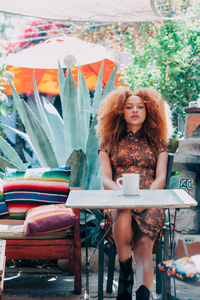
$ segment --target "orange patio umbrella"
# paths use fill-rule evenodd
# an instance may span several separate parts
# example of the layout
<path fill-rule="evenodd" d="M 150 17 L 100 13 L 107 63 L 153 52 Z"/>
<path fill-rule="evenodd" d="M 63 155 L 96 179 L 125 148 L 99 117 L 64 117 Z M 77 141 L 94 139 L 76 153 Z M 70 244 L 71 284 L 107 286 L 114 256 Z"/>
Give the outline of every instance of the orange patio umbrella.
<path fill-rule="evenodd" d="M 0 65 L 4 64 L 7 65 L 6 70 L 12 72 L 14 76 L 13 83 L 18 93 L 19 94 L 28 93 L 32 93 L 34 89 L 33 84 L 33 74 L 35 71 L 35 75 L 38 91 L 43 93 L 55 95 L 59 94 L 58 73 L 58 60 L 60 63 L 62 68 L 66 71 L 66 63 L 65 65 L 66 58 L 72 56 L 76 62 L 75 66 L 71 68 L 71 69 L 76 85 L 78 80 L 78 66 L 80 66 L 81 73 L 83 73 L 89 90 L 95 89 L 100 68 L 103 61 L 104 61 L 103 79 L 103 86 L 105 86 L 110 76 L 116 65 L 114 56 L 111 51 L 107 50 L 105 47 L 83 41 L 74 37 L 64 36 L 63 37 L 50 39 L 44 42 L 10 55 L 4 58 L 0 59 Z M 7 82 L 5 85 L 7 95 L 12 95 L 9 84 Z M 118 81 L 120 74 L 118 74 L 116 78 L 116 86 L 120 82 Z"/>

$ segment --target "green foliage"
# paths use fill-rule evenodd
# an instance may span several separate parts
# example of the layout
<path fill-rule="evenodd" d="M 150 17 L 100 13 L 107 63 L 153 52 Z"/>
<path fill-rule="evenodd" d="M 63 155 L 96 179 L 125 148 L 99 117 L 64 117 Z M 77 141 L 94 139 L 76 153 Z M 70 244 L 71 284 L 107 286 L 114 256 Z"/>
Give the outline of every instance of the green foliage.
<path fill-rule="evenodd" d="M 116 67 L 111 75 L 106 87 L 102 91 L 102 84 L 103 62 L 102 64 L 94 99 L 94 105 L 92 110 L 91 101 L 84 77 L 79 73 L 78 88 L 76 88 L 70 69 L 68 69 L 68 74 L 66 79 L 59 64 L 59 81 L 62 112 L 61 117 L 55 107 L 46 98 L 40 99 L 34 77 L 34 94 L 39 115 L 37 117 L 27 104 L 16 92 L 14 86 L 10 83 L 13 97 L 14 105 L 25 128 L 25 133 L 5 125 L 0 126 L 9 129 L 13 131 L 29 143 L 37 158 L 38 164 L 43 167 L 60 167 L 69 164 L 72 166 L 72 177 L 71 186 L 80 186 L 87 189 L 97 189 L 101 188 L 101 182 L 99 174 L 98 143 L 95 130 L 96 120 L 96 112 L 101 101 L 106 94 L 113 89 L 116 76 Z M 5 139 L 0 138 L 0 147 L 4 155 L 1 159 L 3 169 L 11 165 L 18 168 L 25 168 L 27 165 L 23 163 L 19 156 L 11 146 L 7 143 Z M 92 119 L 91 125 L 90 118 Z"/>
<path fill-rule="evenodd" d="M 6 79 L 4 75 L 5 73 L 5 66 L 0 66 L 0 116 L 3 115 L 3 116 L 7 116 L 8 111 L 12 110 L 12 105 L 9 104 L 8 101 L 7 95 L 5 93 L 4 82 L 5 84 Z"/>
<path fill-rule="evenodd" d="M 131 50 L 132 56 L 132 63 L 125 71 L 125 75 L 121 80 L 122 83 L 126 83 L 130 85 L 134 88 L 143 87 L 153 87 L 160 91 L 166 102 L 168 102 L 173 113 L 174 117 L 179 116 L 184 117 L 184 107 L 188 107 L 188 102 L 197 100 L 200 90 L 200 81 L 199 83 L 200 67 L 199 59 L 200 55 L 200 40 L 199 19 L 189 22 L 183 21 L 165 21 L 161 23 L 147 23 L 141 24 L 139 28 L 132 34 L 127 35 L 126 40 L 126 46 Z"/>
<path fill-rule="evenodd" d="M 80 210 L 80 226 L 81 238 L 81 242 L 82 246 L 84 246 L 86 242 L 86 231 L 87 233 L 87 241 L 88 245 L 92 246 L 92 247 L 96 246 L 99 232 L 99 227 L 101 222 L 104 218 L 104 215 L 103 210 L 97 209 L 91 210 L 87 209 L 85 210 Z"/>

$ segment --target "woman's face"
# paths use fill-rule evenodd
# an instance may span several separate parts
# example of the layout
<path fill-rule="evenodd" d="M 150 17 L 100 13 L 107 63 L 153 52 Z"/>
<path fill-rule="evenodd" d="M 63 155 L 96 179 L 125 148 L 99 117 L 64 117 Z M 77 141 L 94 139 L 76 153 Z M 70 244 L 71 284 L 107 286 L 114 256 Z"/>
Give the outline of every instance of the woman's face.
<path fill-rule="evenodd" d="M 141 128 L 144 121 L 145 121 L 146 115 L 146 108 L 144 102 L 140 97 L 132 95 L 133 96 L 128 97 L 125 103 L 124 108 L 124 118 L 127 124 L 127 126 L 130 130 L 134 132 L 134 133 Z"/>

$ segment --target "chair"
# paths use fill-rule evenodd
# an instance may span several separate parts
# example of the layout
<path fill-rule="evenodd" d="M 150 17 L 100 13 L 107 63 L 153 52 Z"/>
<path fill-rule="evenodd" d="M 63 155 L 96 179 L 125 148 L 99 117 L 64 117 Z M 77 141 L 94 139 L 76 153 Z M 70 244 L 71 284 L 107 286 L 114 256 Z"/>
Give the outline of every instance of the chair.
<path fill-rule="evenodd" d="M 65 230 L 54 232 L 46 233 L 28 237 L 23 234 L 23 220 L 0 219 L 0 240 L 6 240 L 6 246 L 5 253 L 6 259 L 21 260 L 48 259 L 56 260 L 57 259 L 69 259 L 69 272 L 74 275 L 74 289 L 76 294 L 81 294 L 81 253 L 80 230 L 80 220 L 79 209 L 73 209 L 79 220 L 71 227 L 67 231 Z"/>
<path fill-rule="evenodd" d="M 171 285 L 169 289 L 163 289 L 162 300 L 180 300 L 180 298 L 177 298 L 176 291 L 176 287 L 175 280 L 178 280 L 194 286 L 200 286 L 200 242 L 196 242 L 192 241 L 188 242 L 184 239 L 182 240 L 178 240 L 177 246 L 174 255 L 175 259 L 165 260 L 159 263 L 158 267 L 162 273 L 163 279 L 163 283 L 167 278 L 170 282 L 172 278 L 174 282 L 174 295 L 171 294 Z"/>
<path fill-rule="evenodd" d="M 108 293 L 112 293 L 112 290 L 114 274 L 115 260 L 117 251 L 115 246 L 111 244 L 109 244 L 108 249 L 108 266 L 107 277 L 106 292 Z M 98 275 L 98 300 L 102 300 L 103 298 L 103 288 L 104 266 L 104 241 L 102 241 L 99 246 L 98 267 L 99 272 Z M 166 184 L 165 188 L 168 189 L 169 185 L 172 168 L 174 157 L 175 156 L 171 153 L 168 154 L 167 173 Z M 160 294 L 162 290 L 162 275 L 160 270 L 156 270 L 156 292 L 157 290 Z M 160 242 L 158 251 L 156 255 L 156 265 L 162 261 L 162 245 Z M 102 222 L 100 226 L 99 237 L 101 240 L 105 232 L 104 229 L 104 223 Z M 169 234 L 168 230 L 163 234 Z"/>

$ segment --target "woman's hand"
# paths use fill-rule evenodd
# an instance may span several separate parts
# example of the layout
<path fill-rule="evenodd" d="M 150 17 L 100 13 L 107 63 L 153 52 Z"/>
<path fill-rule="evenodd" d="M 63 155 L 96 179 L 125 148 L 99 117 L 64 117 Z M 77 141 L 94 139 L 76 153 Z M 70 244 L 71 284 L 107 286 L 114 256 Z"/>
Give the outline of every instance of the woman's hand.
<path fill-rule="evenodd" d="M 162 152 L 158 154 L 157 164 L 156 169 L 156 177 L 152 184 L 151 185 L 150 189 L 161 189 L 165 188 L 166 181 L 167 167 L 168 153 L 166 152 Z"/>

